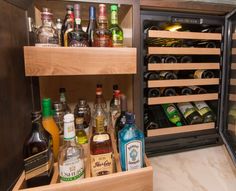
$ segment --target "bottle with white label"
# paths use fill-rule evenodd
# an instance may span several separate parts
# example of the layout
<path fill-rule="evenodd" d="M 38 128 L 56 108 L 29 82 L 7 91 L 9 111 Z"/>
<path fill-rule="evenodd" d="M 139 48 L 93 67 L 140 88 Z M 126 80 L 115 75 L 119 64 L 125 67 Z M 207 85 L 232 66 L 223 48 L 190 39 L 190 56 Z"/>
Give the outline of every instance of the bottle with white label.
<path fill-rule="evenodd" d="M 60 149 L 58 160 L 59 170 L 60 182 L 67 182 L 82 179 L 84 178 L 85 171 L 84 162 L 84 152 L 82 146 L 78 144 L 77 145 L 75 133 L 74 116 L 73 114 L 66 114 L 64 117 L 64 144 Z"/>
<path fill-rule="evenodd" d="M 121 166 L 123 171 L 128 171 L 138 169 L 143 167 L 144 165 L 144 155 L 145 151 L 144 142 L 144 134 L 136 127 L 134 118 L 134 114 L 126 112 L 126 123 L 123 129 L 119 131 L 118 136 L 119 142 L 119 146 Z"/>
<path fill-rule="evenodd" d="M 196 108 L 198 112 L 201 116 L 203 118 L 203 122 L 206 123 L 215 121 L 215 116 L 213 112 L 206 102 L 202 101 L 195 101 L 197 102 L 193 102 L 193 103 Z"/>

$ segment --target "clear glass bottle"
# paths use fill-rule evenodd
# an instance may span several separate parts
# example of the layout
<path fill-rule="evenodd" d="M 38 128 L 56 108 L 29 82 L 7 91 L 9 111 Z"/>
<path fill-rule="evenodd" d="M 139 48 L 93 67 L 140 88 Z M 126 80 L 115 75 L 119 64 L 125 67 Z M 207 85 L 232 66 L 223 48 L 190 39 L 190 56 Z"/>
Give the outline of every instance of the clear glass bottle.
<path fill-rule="evenodd" d="M 89 21 L 87 29 L 88 36 L 89 46 L 93 46 L 92 45 L 94 42 L 94 33 L 97 28 L 96 15 L 96 10 L 94 6 L 90 6 L 89 9 Z"/>
<path fill-rule="evenodd" d="M 58 42 L 61 47 L 62 45 L 61 33 L 62 31 L 62 21 L 59 17 L 57 20 L 56 18 L 56 25 L 55 25 L 57 30 L 58 36 L 58 40 L 59 38 Z"/>
<path fill-rule="evenodd" d="M 59 45 L 59 40 L 57 31 L 53 26 L 53 20 L 52 22 L 53 15 L 48 8 L 43 8 L 43 10 L 41 14 L 42 24 L 36 31 L 36 39 L 35 46 L 42 47 L 58 47 Z"/>
<path fill-rule="evenodd" d="M 58 157 L 59 174 L 60 178 L 60 182 L 66 182 L 78 180 L 83 179 L 84 177 L 85 166 L 84 165 L 84 153 L 83 149 L 81 145 L 77 144 L 76 139 L 75 133 L 74 118 L 73 114 L 66 114 L 64 117 L 64 143 L 60 150 Z"/>
<path fill-rule="evenodd" d="M 130 113 L 126 113 L 126 123 L 123 129 L 118 133 L 119 141 L 119 150 L 121 165 L 123 171 L 127 171 L 142 168 L 144 164 L 144 155 L 145 151 L 144 142 L 144 134 L 136 127 L 134 118 L 134 114 Z"/>
<path fill-rule="evenodd" d="M 75 26 L 73 30 L 67 33 L 68 41 L 68 46 L 71 47 L 87 47 L 89 46 L 88 41 L 88 35 L 87 33 L 83 31 L 81 24 L 80 7 L 80 5 L 78 4 L 74 4 L 74 15 L 75 17 L 74 22 L 74 26 Z"/>
<path fill-rule="evenodd" d="M 107 18 L 106 5 L 104 4 L 99 4 L 99 13 L 98 24 L 98 28 L 95 30 L 94 35 L 94 41 L 93 46 L 96 47 L 112 47 L 112 34 L 108 28 L 108 22 Z"/>
<path fill-rule="evenodd" d="M 77 119 L 76 117 L 76 126 L 75 130 L 76 128 L 76 133 L 77 141 L 79 144 L 83 144 L 88 143 L 88 138 L 86 133 L 84 129 L 84 125 L 83 123 L 84 121 L 82 117 L 78 117 Z"/>
<path fill-rule="evenodd" d="M 65 88 L 61 88 L 59 89 L 60 99 L 61 104 L 62 103 L 65 113 L 71 113 L 71 109 L 67 103 L 66 98 L 66 89 Z"/>
<path fill-rule="evenodd" d="M 112 128 L 115 128 L 116 121 L 120 114 L 120 90 L 119 90 L 117 85 L 114 86 L 113 87 L 113 97 L 110 103 L 110 120 Z M 116 87 L 117 86 L 117 89 Z"/>
<path fill-rule="evenodd" d="M 111 31 L 112 35 L 112 42 L 114 47 L 122 47 L 123 45 L 123 31 L 121 27 L 119 26 L 118 21 L 118 6 L 116 5 L 111 5 L 111 25 L 109 30 Z"/>

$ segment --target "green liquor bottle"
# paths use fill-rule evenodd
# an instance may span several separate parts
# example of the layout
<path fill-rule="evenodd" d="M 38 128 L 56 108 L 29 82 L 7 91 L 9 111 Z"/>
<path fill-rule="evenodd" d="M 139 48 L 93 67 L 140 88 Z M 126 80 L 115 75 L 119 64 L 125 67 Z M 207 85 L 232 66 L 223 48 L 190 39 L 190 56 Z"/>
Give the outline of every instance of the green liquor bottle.
<path fill-rule="evenodd" d="M 162 107 L 169 121 L 176 125 L 177 126 L 182 126 L 180 113 L 178 111 L 175 105 L 173 104 L 163 104 Z"/>
<path fill-rule="evenodd" d="M 215 121 L 215 116 L 213 112 L 206 102 L 202 101 L 195 101 L 197 102 L 193 102 L 193 103 L 197 110 L 200 115 L 202 116 L 204 124 L 205 123 L 207 123 Z"/>
<path fill-rule="evenodd" d="M 113 46 L 116 47 L 122 47 L 123 45 L 123 32 L 122 28 L 118 25 L 118 9 L 117 5 L 111 5 L 111 25 L 109 30 L 111 31 L 112 35 Z"/>

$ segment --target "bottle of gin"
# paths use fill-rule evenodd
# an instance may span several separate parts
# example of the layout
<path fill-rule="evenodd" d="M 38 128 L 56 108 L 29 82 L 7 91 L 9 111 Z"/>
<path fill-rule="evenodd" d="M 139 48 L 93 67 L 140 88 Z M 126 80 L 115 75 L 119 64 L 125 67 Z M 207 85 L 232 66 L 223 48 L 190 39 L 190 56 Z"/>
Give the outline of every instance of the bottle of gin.
<path fill-rule="evenodd" d="M 79 4 L 75 4 L 74 7 L 74 17 L 75 15 L 74 26 L 75 26 L 73 30 L 73 31 L 68 32 L 67 36 L 68 38 L 68 46 L 71 47 L 85 47 L 89 46 L 88 41 L 88 35 L 87 33 L 83 31 L 81 24 L 80 7 L 80 5 Z"/>
<path fill-rule="evenodd" d="M 23 149 L 24 161 L 25 176 L 26 182 L 28 188 L 31 187 L 45 185 L 50 183 L 53 172 L 53 156 L 52 151 L 50 145 L 49 135 L 47 136 L 45 131 L 43 130 L 42 123 L 42 118 L 40 110 L 35 112 L 32 112 L 32 129 L 30 135 L 26 138 Z"/>
<path fill-rule="evenodd" d="M 77 117 L 76 120 L 76 128 L 75 126 L 76 133 L 77 141 L 79 144 L 83 144 L 88 143 L 88 138 L 86 133 L 84 129 L 84 119 L 81 117 Z"/>
<path fill-rule="evenodd" d="M 91 172 L 93 177 L 95 176 L 99 176 L 103 175 L 110 174 L 113 172 L 113 156 L 111 139 L 110 135 L 106 132 L 104 125 L 104 117 L 99 115 L 96 119 L 96 125 L 95 132 L 92 136 L 90 142 L 91 165 Z"/>
<path fill-rule="evenodd" d="M 110 30 L 112 34 L 112 42 L 114 47 L 122 47 L 123 45 L 123 31 L 119 25 L 118 22 L 118 9 L 117 5 L 111 5 L 111 23 Z"/>
<path fill-rule="evenodd" d="M 84 169 L 85 171 L 84 162 L 84 153 L 83 148 L 78 143 L 77 145 L 75 133 L 74 118 L 73 114 L 66 114 L 64 117 L 64 144 L 60 149 L 60 151 L 58 157 L 59 172 L 60 178 L 60 182 L 67 182 L 82 179 L 84 178 Z"/>
<path fill-rule="evenodd" d="M 67 105 L 66 96 L 66 89 L 65 88 L 61 88 L 59 89 L 60 99 L 61 104 L 62 103 L 64 110 L 65 113 L 71 113 L 71 110 L 68 104 Z"/>
<path fill-rule="evenodd" d="M 123 129 L 118 133 L 119 141 L 119 150 L 121 165 L 123 171 L 127 171 L 142 168 L 144 164 L 144 155 L 145 151 L 144 142 L 144 134 L 136 127 L 135 123 L 134 114 L 130 113 L 126 113 L 126 123 Z"/>

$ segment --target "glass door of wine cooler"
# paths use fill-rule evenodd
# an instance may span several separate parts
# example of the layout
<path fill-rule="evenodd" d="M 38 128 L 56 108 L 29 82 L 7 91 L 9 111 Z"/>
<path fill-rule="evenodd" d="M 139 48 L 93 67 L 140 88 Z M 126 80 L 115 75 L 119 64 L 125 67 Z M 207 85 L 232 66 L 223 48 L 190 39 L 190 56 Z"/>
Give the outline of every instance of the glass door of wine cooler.
<path fill-rule="evenodd" d="M 220 124 L 220 133 L 223 140 L 230 155 L 233 160 L 236 166 L 236 10 L 226 16 L 225 32 L 224 43 L 223 67 L 222 90 L 221 111 Z"/>

